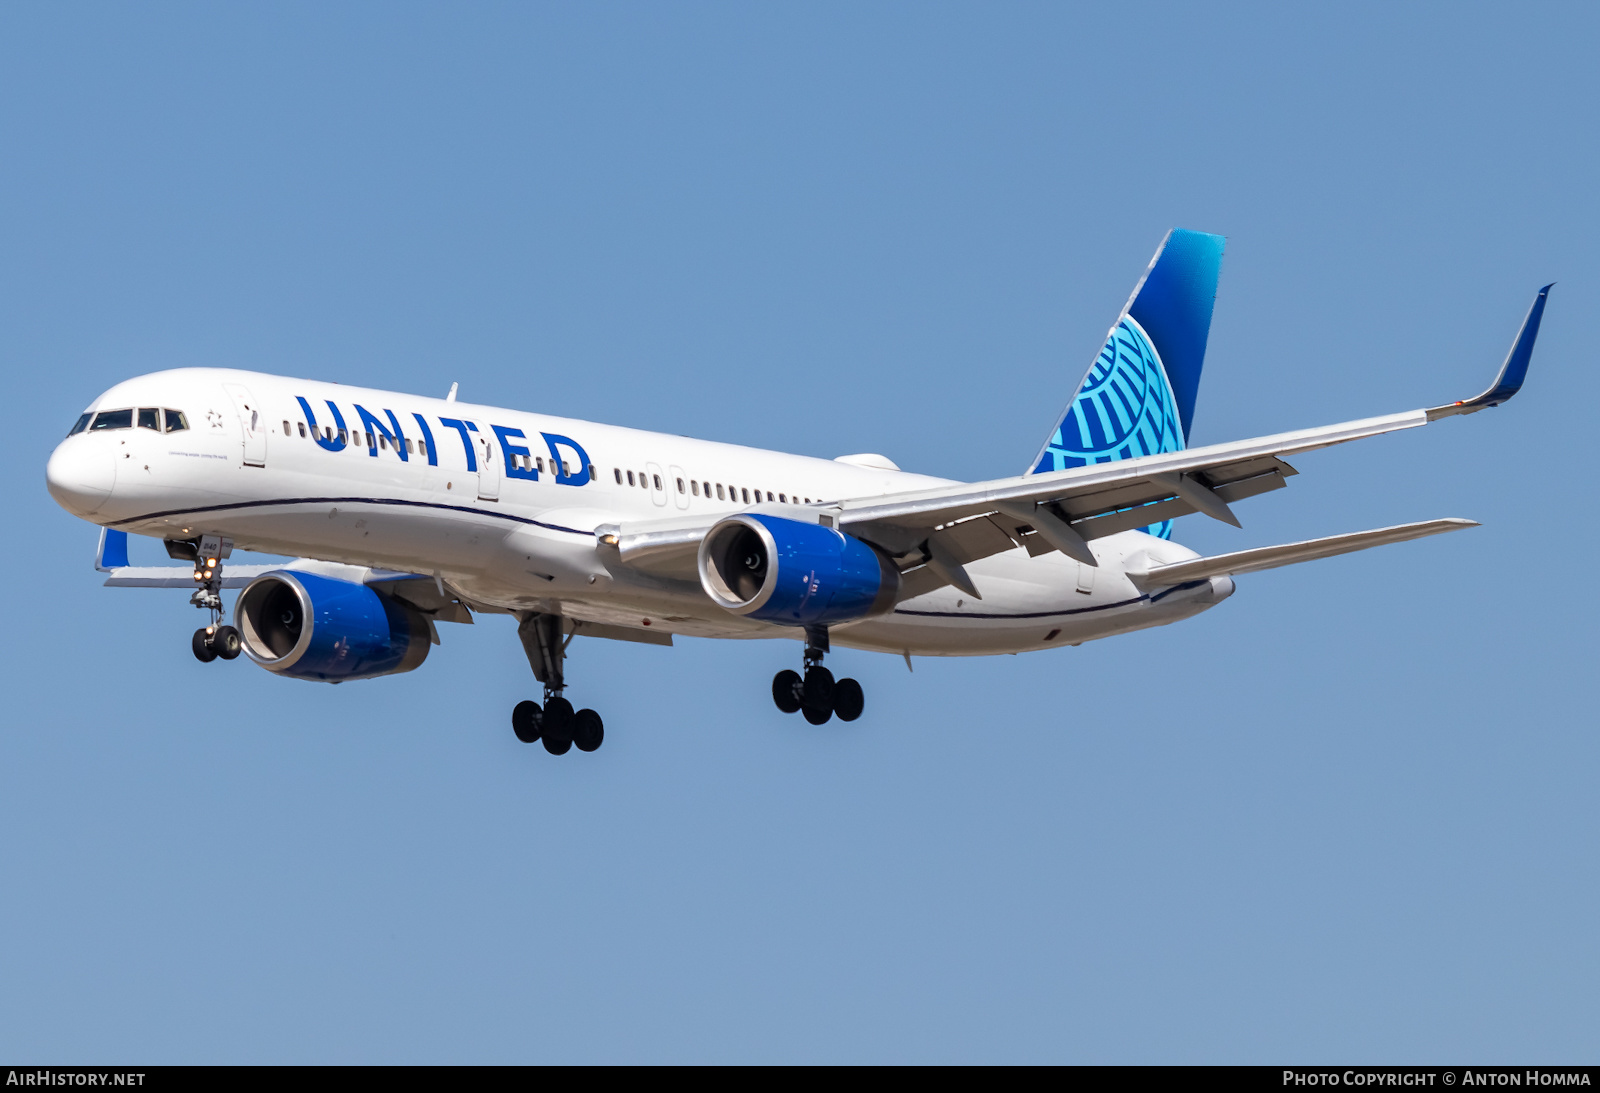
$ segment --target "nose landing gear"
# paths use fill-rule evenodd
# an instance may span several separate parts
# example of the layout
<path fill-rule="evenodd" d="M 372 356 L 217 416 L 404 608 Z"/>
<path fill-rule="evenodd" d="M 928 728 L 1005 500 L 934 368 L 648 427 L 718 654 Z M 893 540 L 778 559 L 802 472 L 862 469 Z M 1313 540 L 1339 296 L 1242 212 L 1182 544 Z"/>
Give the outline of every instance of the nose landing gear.
<path fill-rule="evenodd" d="M 518 631 L 536 678 L 545 685 L 543 706 L 531 700 L 519 702 L 512 712 L 512 727 L 517 738 L 524 743 L 542 742 L 546 750 L 553 755 L 566 754 L 574 745 L 582 752 L 594 752 L 604 740 L 604 726 L 600 715 L 592 709 L 575 710 L 564 696 L 564 658 L 566 645 L 572 638 L 562 638 L 561 616 L 538 613 L 528 613 L 521 616 Z"/>
<path fill-rule="evenodd" d="M 197 629 L 192 636 L 191 647 L 195 657 L 206 664 L 214 659 L 232 660 L 238 657 L 242 650 L 242 640 L 238 631 L 232 626 L 222 625 Z"/>
<path fill-rule="evenodd" d="M 775 704 L 782 713 L 801 712 L 809 724 L 822 725 L 835 715 L 842 721 L 855 721 L 864 710 L 864 695 L 860 684 L 852 678 L 835 680 L 830 670 L 822 665 L 822 661 L 829 649 L 827 630 L 823 627 L 807 627 L 805 631 L 806 646 L 803 659 L 804 675 L 788 669 L 779 672 L 773 679 L 772 693 Z"/>
<path fill-rule="evenodd" d="M 195 631 L 191 641 L 191 648 L 196 658 L 204 664 L 218 658 L 229 661 L 238 657 L 242 649 L 242 638 L 234 627 L 222 624 L 223 610 L 221 596 L 223 562 L 231 552 L 232 541 L 213 535 L 203 535 L 194 546 L 194 579 L 197 586 L 190 600 L 191 604 L 210 613 L 212 623 Z"/>

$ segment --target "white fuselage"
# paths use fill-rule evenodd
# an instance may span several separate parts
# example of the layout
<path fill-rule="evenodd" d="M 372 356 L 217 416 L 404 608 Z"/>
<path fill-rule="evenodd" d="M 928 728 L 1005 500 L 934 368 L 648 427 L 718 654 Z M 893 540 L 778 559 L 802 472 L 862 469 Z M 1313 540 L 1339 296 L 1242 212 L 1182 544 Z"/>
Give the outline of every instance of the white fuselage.
<path fill-rule="evenodd" d="M 216 533 L 246 549 L 438 576 L 477 609 L 552 612 L 582 620 L 706 637 L 795 637 L 799 631 L 734 615 L 714 604 L 696 580 L 638 572 L 597 547 L 596 527 L 680 518 L 707 521 L 742 511 L 772 511 L 926 488 L 946 479 L 441 399 L 225 369 L 180 369 L 134 378 L 107 390 L 88 410 L 163 408 L 182 411 L 188 428 L 169 432 L 140 426 L 81 432 L 64 440 L 50 459 L 50 492 L 71 512 L 102 525 L 168 540 Z M 1177 621 L 1213 605 L 1233 591 L 1227 577 L 1179 589 L 1140 591 L 1125 571 L 1194 558 L 1194 551 L 1135 530 L 1092 541 L 1097 568 L 1052 552 L 1034 556 L 1019 547 L 968 565 L 982 600 L 949 586 L 901 602 L 888 614 L 831 628 L 839 645 L 915 655 L 980 655 L 1046 648 Z"/>

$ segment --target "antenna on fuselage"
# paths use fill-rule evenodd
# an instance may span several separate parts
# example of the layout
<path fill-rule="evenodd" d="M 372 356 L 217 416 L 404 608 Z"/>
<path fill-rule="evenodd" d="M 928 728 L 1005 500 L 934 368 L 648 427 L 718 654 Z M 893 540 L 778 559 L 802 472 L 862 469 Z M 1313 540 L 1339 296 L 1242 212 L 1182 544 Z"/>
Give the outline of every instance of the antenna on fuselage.
<path fill-rule="evenodd" d="M 456 401 L 456 397 L 459 384 L 453 381 L 446 397 L 445 401 L 450 402 Z"/>

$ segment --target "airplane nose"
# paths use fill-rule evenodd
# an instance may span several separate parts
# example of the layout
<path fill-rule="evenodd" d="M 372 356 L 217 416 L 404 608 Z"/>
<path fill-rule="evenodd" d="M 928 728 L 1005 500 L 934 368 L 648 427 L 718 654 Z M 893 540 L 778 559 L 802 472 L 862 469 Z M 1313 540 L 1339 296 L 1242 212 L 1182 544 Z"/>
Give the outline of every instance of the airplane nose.
<path fill-rule="evenodd" d="M 62 442 L 53 452 L 46 469 L 47 487 L 53 498 L 66 510 L 81 517 L 90 517 L 109 498 L 114 484 L 116 468 L 114 453 L 91 438 L 75 437 Z"/>

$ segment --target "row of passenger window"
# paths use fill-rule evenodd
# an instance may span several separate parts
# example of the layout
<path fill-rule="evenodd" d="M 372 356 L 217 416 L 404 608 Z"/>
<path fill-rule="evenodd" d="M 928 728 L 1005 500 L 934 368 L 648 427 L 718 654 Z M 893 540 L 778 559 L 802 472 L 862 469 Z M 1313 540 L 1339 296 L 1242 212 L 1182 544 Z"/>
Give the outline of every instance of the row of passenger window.
<path fill-rule="evenodd" d="M 86 431 L 98 431 L 139 427 L 169 433 L 188 429 L 185 415 L 179 410 L 154 408 L 129 408 L 100 412 L 96 414 L 86 413 L 81 415 L 67 436 L 73 436 Z"/>
<path fill-rule="evenodd" d="M 336 436 L 340 442 L 351 444 L 352 450 L 361 451 L 363 443 L 367 449 L 390 450 L 391 440 L 386 435 L 365 430 L 334 429 L 330 426 L 323 426 L 324 438 L 330 441 Z M 541 474 L 547 471 L 546 461 L 543 457 L 511 455 L 512 465 L 518 469 L 530 471 L 536 468 Z M 426 442 L 406 437 L 393 440 L 392 445 L 397 449 L 402 446 L 408 454 L 427 455 Z M 550 460 L 549 473 L 558 473 L 563 477 L 572 477 L 571 465 L 563 460 L 558 470 L 555 460 Z M 282 425 L 285 436 L 295 436 L 294 428 L 288 420 L 283 420 Z M 309 437 L 305 423 L 294 423 L 298 428 L 298 435 L 302 438 Z M 595 475 L 592 464 L 589 468 L 591 479 Z"/>
<path fill-rule="evenodd" d="M 674 479 L 677 493 L 712 499 L 714 490 L 715 499 L 747 504 L 760 503 L 763 499 L 763 490 L 696 480 L 687 481 L 681 477 Z M 661 475 L 614 468 L 615 481 L 620 485 L 637 486 L 647 489 L 664 490 Z M 789 503 L 791 498 L 785 493 L 765 492 L 765 500 Z M 795 496 L 792 503 L 812 504 L 812 498 Z"/>
<path fill-rule="evenodd" d="M 376 447 L 388 451 L 391 444 L 386 436 L 363 430 L 335 429 L 329 425 L 322 428 L 324 439 L 331 441 L 336 437 L 341 444 L 349 443 L 353 450 L 359 450 L 364 441 L 366 448 Z M 403 438 L 403 445 L 408 454 L 426 454 L 425 443 L 408 438 Z M 282 420 L 282 428 L 285 436 L 295 436 L 294 429 L 289 420 Z M 297 423 L 299 438 L 310 437 L 305 423 Z M 397 448 L 402 445 L 402 440 L 396 439 L 392 444 Z"/>

